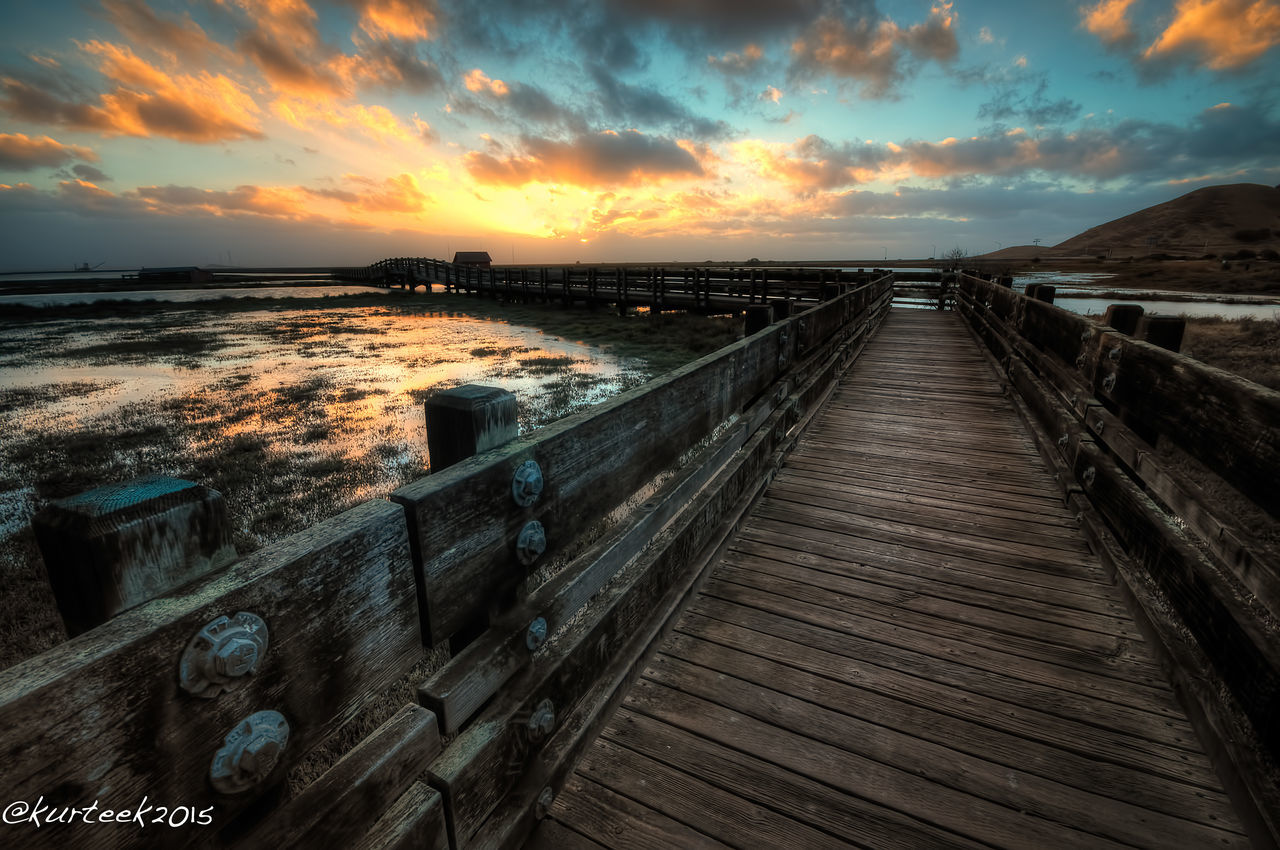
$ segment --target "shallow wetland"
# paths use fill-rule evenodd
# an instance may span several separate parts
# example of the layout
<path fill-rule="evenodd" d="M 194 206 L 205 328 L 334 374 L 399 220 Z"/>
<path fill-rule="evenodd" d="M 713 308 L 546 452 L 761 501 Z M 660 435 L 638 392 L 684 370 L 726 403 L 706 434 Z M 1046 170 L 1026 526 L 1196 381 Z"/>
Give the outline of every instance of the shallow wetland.
<path fill-rule="evenodd" d="M 231 299 L 195 304 L 109 302 L 36 310 L 11 308 L 0 320 L 0 427 L 6 436 L 0 451 L 0 574 L 10 591 L 0 630 L 0 667 L 6 667 L 65 639 L 29 528 L 30 517 L 49 500 L 150 472 L 194 480 L 224 493 L 233 520 L 236 548 L 242 555 L 366 499 L 380 497 L 430 468 L 422 403 L 431 392 L 471 381 L 504 387 L 518 396 L 522 433 L 640 384 L 733 339 L 738 322 L 670 314 L 621 316 L 599 311 L 513 306 L 459 296 L 435 297 L 377 293 L 316 299 Z"/>

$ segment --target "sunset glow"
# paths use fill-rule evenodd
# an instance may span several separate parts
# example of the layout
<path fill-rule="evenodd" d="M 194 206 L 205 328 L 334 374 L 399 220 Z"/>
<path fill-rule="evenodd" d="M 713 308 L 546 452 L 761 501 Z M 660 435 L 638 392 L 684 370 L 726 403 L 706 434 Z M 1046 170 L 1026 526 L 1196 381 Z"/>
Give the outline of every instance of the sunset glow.
<path fill-rule="evenodd" d="M 459 0 L 214 0 L 188 3 L 154 0 L 53 1 L 9 12 L 0 45 L 0 209 L 3 270 L 66 267 L 84 261 L 122 266 L 235 262 L 239 264 L 358 264 L 393 255 L 440 255 L 470 248 L 525 262 L 766 258 L 919 257 L 955 244 L 975 253 L 1038 239 L 1050 245 L 1098 223 L 1214 181 L 1280 183 L 1280 124 L 1273 84 L 1280 76 L 1280 0 L 1116 0 L 1037 7 L 1033 14 L 994 0 L 639 3 L 629 0 L 464 3 Z"/>

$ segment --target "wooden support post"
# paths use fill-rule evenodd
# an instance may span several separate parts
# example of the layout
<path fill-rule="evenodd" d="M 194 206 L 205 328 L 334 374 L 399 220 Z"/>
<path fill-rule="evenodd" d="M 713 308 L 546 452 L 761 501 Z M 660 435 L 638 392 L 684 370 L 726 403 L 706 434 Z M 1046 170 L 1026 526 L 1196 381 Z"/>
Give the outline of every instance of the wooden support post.
<path fill-rule="evenodd" d="M 791 302 L 787 299 L 783 298 L 773 300 L 768 303 L 772 311 L 774 321 L 779 321 L 789 317 L 791 313 Z"/>
<path fill-rule="evenodd" d="M 502 446 L 518 437 L 516 396 L 506 390 L 474 384 L 467 384 L 435 394 L 425 402 L 431 472 L 436 473 L 475 454 Z M 463 626 L 450 637 L 450 650 L 454 655 L 478 637 L 488 626 L 492 615 L 512 601 L 506 593 L 491 601 L 491 610 Z"/>
<path fill-rule="evenodd" d="M 745 335 L 750 336 L 769 326 L 773 319 L 773 308 L 767 304 L 755 304 L 746 306 L 745 317 Z"/>
<path fill-rule="evenodd" d="M 1140 305 L 1126 304 L 1113 304 L 1108 306 L 1103 320 L 1105 324 L 1127 335 L 1134 335 L 1138 322 L 1144 312 L 1144 308 Z"/>
<path fill-rule="evenodd" d="M 88 630 L 121 613 L 232 562 L 236 558 L 225 502 L 218 492 L 186 480 L 152 475 L 98 488 L 51 503 L 33 518 L 32 525 L 62 618 L 71 637 Z"/>
<path fill-rule="evenodd" d="M 1153 314 L 1142 316 L 1138 321 L 1135 334 L 1137 338 L 1171 351 L 1176 352 L 1180 351 L 1186 324 L 1184 316 L 1170 316 Z"/>
<path fill-rule="evenodd" d="M 1054 300 L 1056 292 L 1056 287 L 1048 284 L 1041 284 L 1036 287 L 1035 293 L 1033 297 L 1037 300 L 1052 304 Z"/>
<path fill-rule="evenodd" d="M 840 295 L 840 291 L 839 284 L 823 282 L 820 285 L 820 300 L 824 302 L 832 300 Z"/>
<path fill-rule="evenodd" d="M 477 453 L 501 446 L 518 436 L 516 397 L 505 389 L 468 384 L 435 393 L 425 403 L 429 455 L 431 472 L 438 472 Z"/>

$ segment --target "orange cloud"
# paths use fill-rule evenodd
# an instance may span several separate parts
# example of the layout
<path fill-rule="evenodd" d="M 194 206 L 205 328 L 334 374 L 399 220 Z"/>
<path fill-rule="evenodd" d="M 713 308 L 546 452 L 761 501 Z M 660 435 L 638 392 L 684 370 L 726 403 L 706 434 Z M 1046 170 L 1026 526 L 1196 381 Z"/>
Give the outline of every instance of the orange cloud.
<path fill-rule="evenodd" d="M 152 50 L 162 54 L 172 63 L 195 54 L 214 54 L 226 60 L 234 60 L 234 54 L 210 38 L 203 29 L 185 12 L 179 20 L 157 14 L 142 0 L 101 0 L 108 18 L 118 31 L 134 44 L 145 45 Z"/>
<path fill-rule="evenodd" d="M 1106 45 L 1117 45 L 1129 43 L 1136 38 L 1127 16 L 1128 10 L 1137 0 L 1100 0 L 1096 5 L 1081 8 L 1082 24 L 1087 31 L 1099 37 Z"/>
<path fill-rule="evenodd" d="M 735 159 L 763 177 L 783 183 L 794 192 L 801 194 L 871 181 L 879 176 L 879 155 L 872 149 L 849 145 L 835 147 L 814 134 L 797 141 L 794 145 L 772 144 L 751 140 L 740 142 L 733 146 Z"/>
<path fill-rule="evenodd" d="M 429 140 L 427 133 L 431 129 L 423 122 L 415 121 L 415 126 L 411 128 L 385 107 L 378 105 L 367 106 L 363 104 L 340 105 L 330 102 L 320 102 L 305 98 L 280 97 L 271 104 L 272 111 L 280 118 L 298 129 L 311 130 L 320 124 L 341 130 L 353 129 L 380 143 Z"/>
<path fill-rule="evenodd" d="M 20 133 L 12 134 L 0 133 L 0 169 L 24 171 L 40 167 L 57 167 L 74 160 L 97 161 L 99 156 L 92 150 L 81 146 L 64 144 L 46 135 L 36 138 Z"/>
<path fill-rule="evenodd" d="M 388 178 L 379 183 L 369 178 L 349 175 L 345 178 L 350 182 L 365 187 L 365 191 L 354 193 L 353 203 L 358 209 L 371 212 L 415 213 L 425 210 L 433 200 L 420 187 L 415 177 L 407 172 L 397 176 Z"/>
<path fill-rule="evenodd" d="M 522 139 L 525 155 L 500 158 L 476 151 L 469 152 L 464 158 L 466 169 L 477 182 L 490 185 L 519 186 L 529 183 L 561 183 L 579 186 L 634 185 L 670 179 L 704 176 L 706 172 L 696 155 L 676 141 L 631 130 L 623 133 L 609 132 L 580 136 L 568 142 L 529 137 Z"/>
<path fill-rule="evenodd" d="M 366 223 L 368 213 L 416 214 L 425 210 L 435 202 L 420 187 L 413 174 L 404 173 L 380 181 L 357 175 L 346 175 L 343 180 L 356 188 L 350 190 L 329 188 L 320 189 L 298 186 L 274 186 L 242 185 L 230 190 L 217 190 L 175 185 L 140 187 L 126 194 L 127 198 L 141 201 L 149 212 L 173 215 L 185 215 L 198 211 L 217 216 L 243 216 L 248 215 L 291 220 L 322 220 L 327 217 L 317 211 L 317 199 L 331 203 L 330 217 L 351 219 Z M 91 187 L 105 197 L 117 197 L 95 187 Z M 81 187 L 93 186 L 76 180 Z"/>
<path fill-rule="evenodd" d="M 898 83 L 915 71 L 905 60 L 904 50 L 919 60 L 932 59 L 939 62 L 950 62 L 958 53 L 951 2 L 933 5 L 927 20 L 905 29 L 889 18 L 857 17 L 828 14 L 818 19 L 792 43 L 793 68 L 863 80 L 863 97 L 878 98 L 892 96 Z"/>
<path fill-rule="evenodd" d="M 707 59 L 709 65 L 729 74 L 743 74 L 751 70 L 763 56 L 763 51 L 757 44 L 748 44 L 741 53 L 727 52 L 720 58 L 710 54 Z"/>
<path fill-rule="evenodd" d="M 86 53 L 100 58 L 100 71 L 118 87 L 100 97 L 97 104 L 68 102 L 23 80 L 12 77 L 0 78 L 4 93 L 0 106 L 11 114 L 27 120 L 101 132 L 106 135 L 161 136 L 190 142 L 205 143 L 244 138 L 265 138 L 255 118 L 260 111 L 253 99 L 235 82 L 224 75 L 203 71 L 195 75 L 169 75 L 136 56 L 129 48 L 95 41 L 79 45 Z"/>
<path fill-rule="evenodd" d="M 361 9 L 360 28 L 372 37 L 382 39 L 394 38 L 410 40 L 430 38 L 436 23 L 436 12 L 435 3 L 421 0 L 365 0 Z"/>
<path fill-rule="evenodd" d="M 491 79 L 478 67 L 465 74 L 464 83 L 468 91 L 477 92 L 487 91 L 495 96 L 502 97 L 509 94 L 509 89 L 504 81 Z"/>
<path fill-rule="evenodd" d="M 1236 70 L 1254 61 L 1280 42 L 1280 3 L 1275 0 L 1178 0 L 1173 21 L 1142 55 L 1146 61 L 1190 56 L 1212 70 Z"/>

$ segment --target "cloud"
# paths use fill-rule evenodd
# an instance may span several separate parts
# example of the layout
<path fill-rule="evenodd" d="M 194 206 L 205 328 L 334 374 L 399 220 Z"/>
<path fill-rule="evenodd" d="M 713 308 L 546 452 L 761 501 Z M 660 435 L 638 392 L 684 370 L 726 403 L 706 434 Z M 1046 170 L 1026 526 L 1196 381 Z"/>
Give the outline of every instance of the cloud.
<path fill-rule="evenodd" d="M 827 74 L 862 82 L 860 94 L 866 98 L 886 98 L 895 96 L 898 86 L 914 73 L 919 62 L 930 60 L 945 64 L 954 60 L 959 51 L 953 26 L 955 17 L 948 2 L 934 5 L 925 21 L 904 29 L 888 17 L 882 17 L 872 4 L 858 4 L 856 9 L 828 13 L 817 20 L 792 42 L 792 75 L 800 77 Z"/>
<path fill-rule="evenodd" d="M 11 76 L 0 77 L 0 108 L 23 120 L 99 132 L 105 135 L 161 136 L 189 142 L 208 143 L 247 138 L 264 139 L 256 118 L 260 111 L 250 95 L 239 84 L 224 75 L 208 73 L 169 75 L 136 56 L 130 48 L 94 41 L 79 45 L 84 52 L 100 59 L 100 72 L 117 86 L 113 90 L 98 97 L 97 103 L 68 100 L 27 80 Z"/>
<path fill-rule="evenodd" d="M 478 67 L 468 72 L 464 78 L 464 84 L 468 91 L 475 92 L 486 92 L 501 98 L 510 92 L 504 81 L 491 79 Z"/>
<path fill-rule="evenodd" d="M 1100 0 L 1096 4 L 1080 8 L 1082 26 L 1108 46 L 1125 51 L 1145 78 L 1159 77 L 1181 64 L 1217 71 L 1238 71 L 1252 64 L 1280 42 L 1280 2 L 1276 0 L 1177 0 L 1170 19 L 1144 50 L 1137 51 L 1139 35 L 1128 15 L 1137 0 Z"/>
<path fill-rule="evenodd" d="M 751 72 L 758 64 L 763 56 L 763 51 L 757 44 L 749 44 L 739 52 L 727 52 L 722 56 L 709 55 L 706 60 L 709 66 L 728 75 L 743 75 Z"/>
<path fill-rule="evenodd" d="M 1129 9 L 1137 0 L 1101 0 L 1095 5 L 1081 8 L 1082 26 L 1089 32 L 1095 35 L 1107 46 L 1123 46 L 1131 44 L 1136 40 L 1136 35 L 1127 17 Z"/>
<path fill-rule="evenodd" d="M 1036 173 L 1101 182 L 1121 180 L 1136 183 L 1176 179 L 1228 166 L 1238 169 L 1266 164 L 1280 147 L 1280 121 L 1271 118 L 1266 107 L 1222 104 L 1202 111 L 1184 126 L 1130 119 L 1110 126 L 1088 124 L 1070 132 L 1057 128 L 1031 133 L 1022 128 L 997 130 L 964 138 L 949 137 L 941 140 L 909 140 L 881 145 L 834 144 L 812 135 L 787 146 L 748 140 L 734 145 L 734 158 L 759 175 L 781 183 L 800 196 L 878 180 L 900 182 L 912 178 L 939 180 L 998 177 L 1007 179 Z"/>
<path fill-rule="evenodd" d="M 1237 70 L 1255 61 L 1280 42 L 1280 3 L 1275 0 L 1178 0 L 1172 22 L 1141 55 L 1146 62 L 1186 62 L 1220 71 Z"/>
<path fill-rule="evenodd" d="M 703 139 L 721 139 L 730 135 L 733 131 L 724 121 L 708 119 L 693 112 L 677 100 L 649 86 L 634 85 L 621 81 L 603 66 L 596 64 L 587 69 L 592 80 L 596 83 L 600 109 L 605 117 L 630 126 L 652 127 L 657 126 L 667 128 L 679 135 Z"/>
<path fill-rule="evenodd" d="M 363 187 L 363 191 L 354 193 L 355 197 L 353 204 L 358 210 L 375 212 L 417 213 L 425 210 L 433 201 L 420 187 L 415 177 L 407 172 L 379 182 L 369 178 L 349 174 L 345 179 L 349 182 Z"/>
<path fill-rule="evenodd" d="M 233 60 L 233 54 L 223 46 L 212 40 L 200 25 L 185 12 L 180 19 L 156 14 L 143 0 L 102 0 L 102 7 L 108 19 L 125 38 L 133 44 L 142 45 L 164 55 L 173 63 L 195 56 L 215 55 L 225 60 Z"/>
<path fill-rule="evenodd" d="M 434 0 L 361 0 L 356 4 L 360 10 L 359 27 L 372 38 L 415 40 L 428 39 L 433 36 L 437 23 L 438 8 Z"/>
<path fill-rule="evenodd" d="M 500 157 L 477 151 L 468 152 L 464 159 L 468 173 L 480 184 L 518 187 L 532 182 L 569 184 L 588 187 L 627 185 L 670 179 L 702 177 L 705 173 L 696 148 L 662 137 L 645 135 L 635 130 L 622 133 L 609 132 L 578 136 L 568 142 L 525 136 L 519 141 L 524 154 Z"/>
<path fill-rule="evenodd" d="M 762 176 L 785 184 L 792 191 L 801 195 L 870 181 L 879 177 L 881 164 L 887 155 L 882 148 L 846 143 L 837 146 L 816 135 L 808 135 L 791 145 L 771 144 L 749 140 L 733 145 L 734 158 Z"/>
<path fill-rule="evenodd" d="M 343 104 L 282 96 L 271 103 L 272 112 L 278 117 L 296 128 L 309 131 L 324 126 L 337 130 L 354 130 L 379 143 L 417 143 L 431 141 L 433 137 L 428 126 L 418 118 L 411 127 L 382 105 Z"/>
<path fill-rule="evenodd" d="M 103 182 L 107 182 L 113 179 L 96 167 L 80 163 L 72 166 L 71 171 L 79 178 L 83 180 L 96 183 Z"/>
<path fill-rule="evenodd" d="M 1000 78 L 988 78 L 985 82 L 986 86 L 995 90 L 994 96 L 979 107 L 978 118 L 998 122 L 1019 119 L 1033 126 L 1056 125 L 1064 124 L 1077 118 L 1081 111 L 1080 105 L 1069 98 L 1051 100 L 1048 95 L 1048 74 L 1041 73 L 1024 76 L 1017 75 Z M 1031 82 L 1035 86 L 1028 93 L 1023 86 Z"/>
<path fill-rule="evenodd" d="M 61 143 L 48 136 L 30 137 L 22 133 L 0 133 L 0 170 L 17 171 L 26 171 L 41 167 L 58 167 L 74 160 L 98 161 L 98 155 L 89 148 Z"/>

